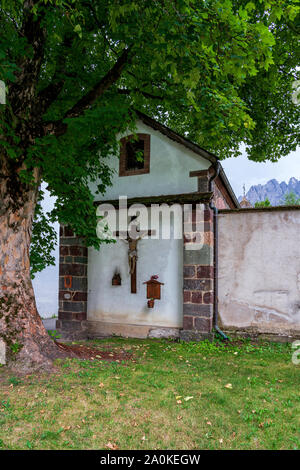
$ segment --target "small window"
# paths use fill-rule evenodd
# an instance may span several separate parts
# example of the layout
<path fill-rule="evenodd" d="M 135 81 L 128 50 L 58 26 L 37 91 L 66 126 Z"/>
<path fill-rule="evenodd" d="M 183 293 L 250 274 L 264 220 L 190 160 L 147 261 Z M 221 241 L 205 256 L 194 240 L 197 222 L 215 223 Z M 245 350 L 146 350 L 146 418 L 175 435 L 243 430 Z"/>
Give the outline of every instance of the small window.
<path fill-rule="evenodd" d="M 144 140 L 139 140 L 137 141 L 130 141 L 126 143 L 126 169 L 127 171 L 132 170 L 136 170 L 143 169 L 145 161 L 144 160 Z"/>
<path fill-rule="evenodd" d="M 142 174 L 149 173 L 150 169 L 150 135 L 146 134 L 137 134 L 137 136 L 130 135 L 126 137 L 121 140 L 120 165 L 119 172 L 119 176 L 126 176 Z"/>

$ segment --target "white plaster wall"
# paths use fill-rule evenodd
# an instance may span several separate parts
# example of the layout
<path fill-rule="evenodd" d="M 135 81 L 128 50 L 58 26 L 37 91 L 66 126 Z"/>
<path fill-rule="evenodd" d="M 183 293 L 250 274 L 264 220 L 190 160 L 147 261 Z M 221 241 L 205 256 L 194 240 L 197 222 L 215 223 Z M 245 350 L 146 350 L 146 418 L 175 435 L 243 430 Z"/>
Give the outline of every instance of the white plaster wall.
<path fill-rule="evenodd" d="M 197 191 L 197 178 L 188 176 L 190 171 L 206 169 L 212 164 L 209 161 L 195 154 L 182 145 L 173 141 L 159 132 L 139 121 L 137 124 L 137 132 L 150 134 L 150 174 L 119 177 L 119 158 L 116 156 L 112 156 L 108 164 L 115 172 L 112 180 L 113 186 L 107 188 L 104 199 L 118 199 L 119 195 L 124 195 L 128 197 L 150 196 L 187 193 Z M 95 198 L 99 200 L 99 194 Z"/>
<path fill-rule="evenodd" d="M 56 262 L 54 266 L 48 266 L 42 271 L 36 274 L 33 280 L 33 285 L 38 311 L 42 318 L 50 318 L 55 314 L 57 317 L 58 307 L 59 261 L 59 245 L 58 243 L 54 250 L 51 254 L 55 257 Z M 55 202 L 55 198 L 50 196 L 50 194 L 46 188 L 46 183 L 42 183 L 42 189 L 45 194 L 44 200 L 42 202 L 43 212 L 52 211 Z M 53 226 L 57 234 L 57 241 L 59 238 L 59 224 L 55 223 Z"/>
<path fill-rule="evenodd" d="M 225 327 L 253 328 L 261 332 L 270 332 L 288 334 L 300 331 L 300 210 L 280 210 L 278 211 L 266 211 L 231 213 L 220 214 L 219 251 L 219 310 L 222 323 Z"/>
<path fill-rule="evenodd" d="M 102 245 L 99 252 L 90 247 L 88 265 L 88 320 L 123 324 L 174 327 L 182 327 L 182 321 L 183 245 L 181 240 L 141 239 L 138 243 L 137 284 L 137 294 L 131 294 L 130 278 L 127 253 L 128 245 L 123 241 L 119 240 L 114 244 Z M 146 287 L 143 282 L 149 280 L 154 273 L 159 276 L 159 281 L 165 283 L 161 288 L 161 300 L 155 300 L 155 305 L 153 309 L 147 308 Z M 112 286 L 111 283 L 116 267 L 121 274 L 122 286 Z"/>

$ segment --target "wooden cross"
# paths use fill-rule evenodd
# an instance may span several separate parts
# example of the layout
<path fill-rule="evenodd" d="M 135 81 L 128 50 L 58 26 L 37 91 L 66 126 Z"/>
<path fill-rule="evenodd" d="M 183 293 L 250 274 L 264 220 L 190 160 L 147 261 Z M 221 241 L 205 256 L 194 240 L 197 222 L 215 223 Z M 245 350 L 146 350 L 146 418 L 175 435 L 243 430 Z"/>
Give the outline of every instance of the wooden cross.
<path fill-rule="evenodd" d="M 149 235 L 147 236 L 155 235 L 155 230 L 149 230 L 147 231 L 142 231 L 136 232 L 139 236 L 132 238 L 128 232 L 120 231 L 114 232 L 114 235 L 118 237 L 121 233 L 123 237 L 126 233 L 126 238 L 122 238 L 123 242 L 128 243 L 128 255 L 129 273 L 131 276 L 131 293 L 137 293 L 136 280 L 136 271 L 138 255 L 137 254 L 137 247 L 138 241 L 142 239 L 144 236 Z"/>

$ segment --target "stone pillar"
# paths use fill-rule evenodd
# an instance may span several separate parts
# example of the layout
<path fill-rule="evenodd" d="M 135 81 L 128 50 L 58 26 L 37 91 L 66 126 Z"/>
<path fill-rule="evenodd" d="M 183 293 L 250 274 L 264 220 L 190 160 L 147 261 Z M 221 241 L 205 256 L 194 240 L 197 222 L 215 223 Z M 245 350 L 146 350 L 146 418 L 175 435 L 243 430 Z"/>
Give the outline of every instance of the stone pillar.
<path fill-rule="evenodd" d="M 214 241 L 213 232 L 213 211 L 206 204 L 204 210 L 198 211 L 194 207 L 192 211 L 185 212 L 185 226 L 183 268 L 183 328 L 180 335 L 181 339 L 194 341 L 213 338 L 212 330 L 213 322 L 213 280 L 214 276 L 213 255 L 213 245 Z M 204 217 L 204 223 L 199 223 L 199 234 L 195 229 L 195 223 L 197 218 Z M 202 244 L 198 249 L 196 245 L 199 240 L 202 236 Z M 194 240 L 191 240 L 191 233 L 189 233 L 189 228 L 193 229 Z"/>
<path fill-rule="evenodd" d="M 87 249 L 82 238 L 77 237 L 69 227 L 65 226 L 60 226 L 60 253 L 59 276 L 59 305 L 58 318 L 56 326 L 64 339 L 72 339 L 85 337 L 87 313 L 87 268 L 88 258 Z"/>

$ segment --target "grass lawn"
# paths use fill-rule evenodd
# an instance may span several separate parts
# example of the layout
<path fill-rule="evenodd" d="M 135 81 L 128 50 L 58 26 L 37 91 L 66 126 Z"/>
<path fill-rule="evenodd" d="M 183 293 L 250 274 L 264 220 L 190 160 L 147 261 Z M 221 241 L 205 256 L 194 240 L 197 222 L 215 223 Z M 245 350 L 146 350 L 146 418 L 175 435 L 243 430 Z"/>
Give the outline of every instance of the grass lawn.
<path fill-rule="evenodd" d="M 300 367 L 291 362 L 292 350 L 290 345 L 267 343 L 256 345 L 246 342 L 228 346 L 205 342 L 199 343 L 182 343 L 154 340 L 114 339 L 90 341 L 89 345 L 116 351 L 123 348 L 132 353 L 132 359 L 125 363 L 76 360 L 57 361 L 57 373 L 52 375 L 38 375 L 20 378 L 12 376 L 4 367 L 0 367 L 0 448 L 5 449 L 240 449 L 300 449 Z"/>

